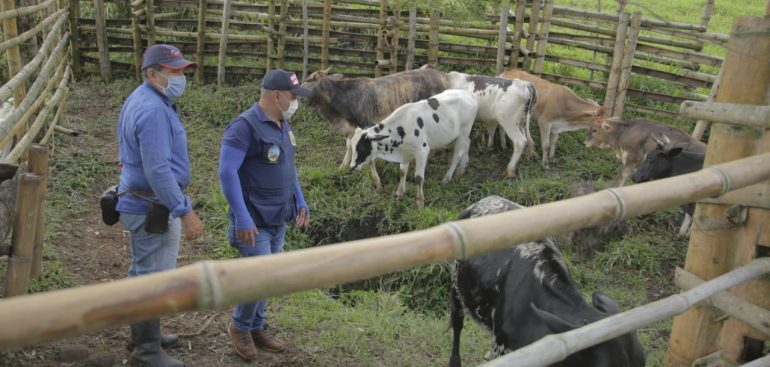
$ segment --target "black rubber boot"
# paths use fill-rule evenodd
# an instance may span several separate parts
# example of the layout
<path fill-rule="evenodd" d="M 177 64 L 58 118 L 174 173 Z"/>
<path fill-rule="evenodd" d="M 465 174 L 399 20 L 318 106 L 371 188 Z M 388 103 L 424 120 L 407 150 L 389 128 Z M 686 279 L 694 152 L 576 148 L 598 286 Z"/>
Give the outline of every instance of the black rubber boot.
<path fill-rule="evenodd" d="M 128 360 L 135 366 L 153 367 L 183 367 L 184 363 L 172 357 L 165 352 L 161 346 L 161 340 L 160 319 L 155 319 L 131 325 L 131 340 L 135 347 Z"/>
<path fill-rule="evenodd" d="M 161 335 L 161 341 L 160 343 L 162 348 L 165 349 L 174 348 L 179 346 L 179 342 L 180 338 L 177 334 L 169 334 L 167 335 Z M 130 352 L 134 350 L 136 346 L 132 340 L 129 340 L 126 345 L 126 349 Z"/>

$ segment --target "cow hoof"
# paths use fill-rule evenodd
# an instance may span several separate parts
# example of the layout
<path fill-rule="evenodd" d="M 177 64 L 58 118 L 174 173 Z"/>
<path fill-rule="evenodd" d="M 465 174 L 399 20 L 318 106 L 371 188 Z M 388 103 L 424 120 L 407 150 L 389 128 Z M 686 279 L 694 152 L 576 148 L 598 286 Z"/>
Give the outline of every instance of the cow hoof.
<path fill-rule="evenodd" d="M 514 172 L 506 171 L 505 174 L 506 178 L 511 179 L 512 179 L 516 178 L 516 173 Z"/>
<path fill-rule="evenodd" d="M 417 207 L 420 208 L 424 208 L 424 200 L 417 199 L 416 202 Z"/>

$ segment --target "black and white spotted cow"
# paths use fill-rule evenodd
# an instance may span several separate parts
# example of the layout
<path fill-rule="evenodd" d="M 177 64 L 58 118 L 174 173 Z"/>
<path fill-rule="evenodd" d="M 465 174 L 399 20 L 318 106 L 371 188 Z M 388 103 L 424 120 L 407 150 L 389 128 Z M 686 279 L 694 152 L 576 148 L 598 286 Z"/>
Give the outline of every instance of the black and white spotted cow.
<path fill-rule="evenodd" d="M 494 358 L 532 343 L 549 334 L 562 333 L 601 319 L 618 312 L 619 306 L 611 297 L 598 292 L 593 293 L 593 305 L 587 304 L 571 277 L 554 238 L 545 239 L 528 243 L 454 263 L 452 271 L 451 306 L 451 323 L 454 333 L 449 367 L 460 367 L 459 341 L 464 319 L 464 310 L 475 320 L 492 331 L 492 357 Z M 644 367 L 644 353 L 635 333 L 629 333 L 573 354 L 561 362 L 551 365 L 561 367 Z M 480 216 L 518 209 L 523 207 L 498 196 L 489 196 L 464 210 L 460 215 L 460 219 Z"/>
<path fill-rule="evenodd" d="M 488 132 L 488 146 L 490 146 L 495 129 L 499 124 L 513 143 L 514 151 L 505 173 L 509 178 L 515 177 L 515 171 L 517 163 L 525 147 L 529 145 L 531 151 L 534 151 L 534 144 L 530 135 L 529 129 L 532 112 L 537 101 L 537 93 L 534 85 L 527 81 L 516 79 L 511 80 L 486 76 L 478 76 L 455 72 L 448 72 L 449 88 L 466 90 L 473 93 L 477 98 L 479 106 L 476 120 L 485 124 Z"/>
<path fill-rule="evenodd" d="M 396 194 L 399 199 L 405 191 L 406 177 L 410 163 L 414 158 L 415 162 L 415 177 L 417 184 L 417 193 L 416 198 L 418 206 L 424 206 L 423 182 L 428 156 L 431 150 L 443 147 L 455 142 L 454 151 L 449 170 L 442 181 L 448 183 L 459 163 L 459 174 L 463 173 L 468 161 L 469 137 L 478 106 L 475 97 L 469 92 L 462 90 L 448 90 L 421 101 L 405 104 L 397 109 L 380 123 L 365 130 L 357 129 L 352 138 L 353 151 L 350 167 L 358 170 L 376 158 L 400 164 L 401 178 Z"/>

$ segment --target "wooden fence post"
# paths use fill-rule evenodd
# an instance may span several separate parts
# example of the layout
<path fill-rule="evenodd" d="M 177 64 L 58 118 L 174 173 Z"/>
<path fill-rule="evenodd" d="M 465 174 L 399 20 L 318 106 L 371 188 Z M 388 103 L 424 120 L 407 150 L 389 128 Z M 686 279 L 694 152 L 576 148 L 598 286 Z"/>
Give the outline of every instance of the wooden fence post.
<path fill-rule="evenodd" d="M 379 19 L 379 26 L 377 30 L 377 34 L 376 55 L 374 73 L 375 78 L 382 76 L 382 68 L 381 63 L 384 58 L 384 52 L 386 32 L 387 1 L 388 0 L 380 0 Z"/>
<path fill-rule="evenodd" d="M 281 5 L 279 21 L 279 34 L 277 48 L 277 67 L 283 69 L 285 61 L 285 40 L 286 30 L 288 19 L 288 7 L 289 5 L 287 0 L 281 0 Z"/>
<path fill-rule="evenodd" d="M 430 29 L 428 47 L 428 63 L 435 66 L 438 66 L 439 52 L 439 26 L 440 10 L 433 8 L 430 12 Z"/>
<path fill-rule="evenodd" d="M 701 140 L 705 130 L 709 128 L 711 122 L 703 120 L 698 120 L 693 131 L 691 135 L 696 139 Z M 722 67 L 719 71 L 715 80 L 713 83 L 706 101 L 710 102 L 714 101 L 715 96 L 718 90 L 724 68 Z"/>
<path fill-rule="evenodd" d="M 143 51 L 139 17 L 144 11 L 141 5 L 142 0 L 140 0 L 131 4 L 131 19 L 132 33 L 133 55 L 135 74 L 135 78 L 138 80 L 142 80 L 141 72 L 142 58 L 142 49 Z"/>
<path fill-rule="evenodd" d="M 513 36 L 514 38 L 511 49 L 511 53 L 509 61 L 509 67 L 514 68 L 518 68 L 518 64 L 519 54 L 521 49 L 521 45 L 522 33 L 524 25 L 524 20 L 526 8 L 525 0 L 517 0 L 516 13 L 515 11 L 516 21 L 514 28 L 514 32 Z"/>
<path fill-rule="evenodd" d="M 206 22 L 208 10 L 207 0 L 199 0 L 198 13 L 197 39 L 196 48 L 196 58 L 198 65 L 195 71 L 195 78 L 197 83 L 201 84 L 205 83 L 205 64 L 206 26 Z"/>
<path fill-rule="evenodd" d="M 145 0 L 146 6 L 145 14 L 146 20 L 148 47 L 154 45 L 156 42 L 155 19 L 154 4 L 154 0 Z"/>
<path fill-rule="evenodd" d="M 626 95 L 630 81 L 636 47 L 640 30 L 642 16 L 640 12 L 635 12 L 632 17 L 631 23 L 631 27 L 620 73 L 620 79 L 618 87 L 618 91 L 612 115 L 614 117 L 621 117 L 624 109 Z"/>
<path fill-rule="evenodd" d="M 81 68 L 79 44 L 80 40 L 78 20 L 80 16 L 79 0 L 69 0 L 69 22 L 70 28 L 71 62 L 73 75 L 75 79 L 79 79 L 81 76 Z"/>
<path fill-rule="evenodd" d="M 532 59 L 532 55 L 534 51 L 535 44 L 537 32 L 537 28 L 539 17 L 541 0 L 534 0 L 532 4 L 529 25 L 529 34 L 527 38 L 526 46 L 527 54 L 525 55 L 523 63 L 521 69 L 524 71 L 529 71 Z"/>
<path fill-rule="evenodd" d="M 745 221 L 730 219 L 731 205 L 712 203 L 698 203 L 696 207 L 685 265 L 686 270 L 705 280 L 710 280 L 744 264 L 747 259 L 758 256 L 757 242 L 767 244 L 770 239 L 770 223 L 766 209 L 752 208 L 750 203 L 745 203 L 742 210 L 746 210 Z M 770 89 L 770 39 L 766 35 L 770 30 L 770 18 L 750 17 L 738 17 L 735 21 L 722 68 L 723 72 L 715 99 L 717 102 L 759 105 L 766 104 Z M 726 357 L 735 358 L 747 333 L 745 328 L 735 326 L 737 321 L 732 320 L 722 323 L 719 317 L 721 313 L 704 306 L 697 306 L 684 313 L 675 317 L 670 338 L 667 365 L 673 367 L 690 366 L 695 359 L 722 349 Z M 704 167 L 710 166 L 770 150 L 770 133 L 752 128 L 731 126 L 715 122 L 711 130 Z M 770 289 L 768 279 L 748 282 L 731 290 L 734 294 L 758 306 L 770 308 Z M 735 335 L 725 335 L 731 331 Z"/>
<path fill-rule="evenodd" d="M 267 47 L 266 54 L 267 52 L 266 63 L 265 65 L 266 69 L 265 74 L 273 69 L 273 62 L 275 55 L 275 37 L 272 32 L 268 32 L 267 37 Z M 269 0 L 268 7 L 268 28 L 275 31 L 275 0 Z"/>
<path fill-rule="evenodd" d="M 411 2 L 410 6 L 409 15 L 409 31 L 407 49 L 407 57 L 406 61 L 405 70 L 412 70 L 414 63 L 415 44 L 416 36 L 416 14 L 417 10 L 415 2 Z"/>
<path fill-rule="evenodd" d="M 504 60 L 507 41 L 509 10 L 509 0 L 502 0 L 500 8 L 499 33 L 498 36 L 498 45 L 496 63 L 496 76 L 502 73 L 504 69 Z M 513 49 L 511 53 L 511 58 L 515 58 Z M 516 49 L 515 42 L 512 47 Z M 519 20 L 517 16 L 517 23 Z"/>
<path fill-rule="evenodd" d="M 8 65 L 9 78 L 11 78 L 20 72 L 22 68 L 22 63 L 19 46 L 18 45 L 7 48 L 6 52 L 6 57 Z M 14 38 L 18 36 L 18 30 L 16 20 L 16 16 L 3 20 L 3 34 L 6 41 Z M 26 94 L 24 83 L 20 83 L 13 91 L 14 101 L 14 106 L 19 106 Z M 0 3 L 2 11 L 12 10 L 15 9 L 15 0 L 2 0 Z"/>
<path fill-rule="evenodd" d="M 538 48 L 535 65 L 534 73 L 537 75 L 541 75 L 544 65 L 544 60 L 548 39 L 549 31 L 554 5 L 554 0 L 545 0 L 544 9 L 543 20 L 540 27 L 540 32 L 538 38 Z"/>
<path fill-rule="evenodd" d="M 42 264 L 43 250 L 45 231 L 45 201 L 47 190 L 48 164 L 48 146 L 37 144 L 32 144 L 29 149 L 29 172 L 38 175 L 40 179 L 37 208 L 37 214 L 33 245 L 31 273 L 31 278 L 39 278 L 42 274 Z"/>
<path fill-rule="evenodd" d="M 616 28 L 616 36 L 612 58 L 612 65 L 610 70 L 604 103 L 608 110 L 610 115 L 614 115 L 615 100 L 618 90 L 618 86 L 620 78 L 620 73 L 623 59 L 625 43 L 629 20 L 629 13 L 622 13 L 619 18 L 618 24 Z"/>
<path fill-rule="evenodd" d="M 8 262 L 6 282 L 6 297 L 27 294 L 31 271 L 33 252 L 33 245 L 37 220 L 37 198 L 41 181 L 40 177 L 31 173 L 24 173 L 19 176 L 17 189 L 16 204 L 14 212 L 12 239 L 12 253 Z"/>
<path fill-rule="evenodd" d="M 94 0 L 97 47 L 98 47 L 100 73 L 102 81 L 109 82 L 111 78 L 111 69 L 107 35 L 106 28 L 106 19 L 104 4 L 104 0 Z"/>
<path fill-rule="evenodd" d="M 624 11 L 625 7 L 627 4 L 628 0 L 616 0 L 617 4 L 616 13 L 618 14 L 622 14 Z"/>
<path fill-rule="evenodd" d="M 308 53 L 308 48 L 309 44 L 308 37 L 309 30 L 307 4 L 307 0 L 303 0 L 302 3 L 303 29 L 303 56 L 302 81 L 307 77 Z"/>
<path fill-rule="evenodd" d="M 395 10 L 393 11 L 392 24 L 390 25 L 391 39 L 390 61 L 389 70 L 390 74 L 398 73 L 398 55 L 400 35 L 400 11 Z"/>
<path fill-rule="evenodd" d="M 224 0 L 223 9 L 221 33 L 218 58 L 217 78 L 217 82 L 220 86 L 225 84 L 225 65 L 227 54 L 226 56 L 228 38 L 229 22 L 232 0 Z"/>
<path fill-rule="evenodd" d="M 329 64 L 329 45 L 330 25 L 330 21 L 332 9 L 332 0 L 324 0 L 324 11 L 322 23 L 322 32 L 321 61 L 321 70 L 325 70 Z"/>

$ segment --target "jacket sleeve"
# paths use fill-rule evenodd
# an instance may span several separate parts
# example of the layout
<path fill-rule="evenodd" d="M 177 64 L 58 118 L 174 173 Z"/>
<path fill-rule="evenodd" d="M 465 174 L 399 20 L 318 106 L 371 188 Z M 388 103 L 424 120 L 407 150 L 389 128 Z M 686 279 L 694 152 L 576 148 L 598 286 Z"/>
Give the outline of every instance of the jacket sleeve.
<path fill-rule="evenodd" d="M 244 199 L 238 175 L 238 170 L 244 160 L 246 153 L 228 145 L 222 144 L 221 149 L 218 174 L 223 192 L 231 208 L 235 217 L 235 226 L 237 230 L 245 230 L 252 229 L 256 226 L 248 212 Z"/>

